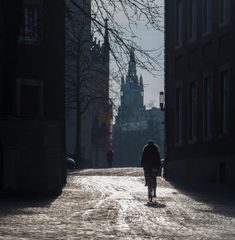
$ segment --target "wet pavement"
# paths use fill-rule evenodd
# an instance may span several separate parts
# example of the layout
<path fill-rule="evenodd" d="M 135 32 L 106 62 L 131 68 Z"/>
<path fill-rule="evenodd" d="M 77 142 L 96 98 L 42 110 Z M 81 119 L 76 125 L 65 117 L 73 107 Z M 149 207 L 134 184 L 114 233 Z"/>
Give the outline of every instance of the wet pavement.
<path fill-rule="evenodd" d="M 180 190 L 161 178 L 158 178 L 157 200 L 155 204 L 147 204 L 147 190 L 143 183 L 143 173 L 141 169 L 137 168 L 130 168 L 128 169 L 108 169 L 75 171 L 69 174 L 68 183 L 64 189 L 62 195 L 55 199 L 18 199 L 4 198 L 0 200 L 0 239 L 43 239 L 147 239 L 218 239 L 231 240 L 235 239 L 235 203 L 234 199 L 230 193 L 215 188 L 208 192 L 205 188 L 200 191 L 200 188 Z"/>

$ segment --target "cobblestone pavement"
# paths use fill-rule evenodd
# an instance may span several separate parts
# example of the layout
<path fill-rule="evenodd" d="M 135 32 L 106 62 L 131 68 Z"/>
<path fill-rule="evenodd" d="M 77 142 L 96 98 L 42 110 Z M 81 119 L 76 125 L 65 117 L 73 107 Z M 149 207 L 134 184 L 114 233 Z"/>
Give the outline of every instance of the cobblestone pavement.
<path fill-rule="evenodd" d="M 221 196 L 216 193 L 212 195 L 207 192 L 196 192 L 181 191 L 174 187 L 169 183 L 160 178 L 158 180 L 159 184 L 157 192 L 157 204 L 147 205 L 147 191 L 143 183 L 142 170 L 138 168 L 134 169 L 86 170 L 78 172 L 70 172 L 68 182 L 61 196 L 56 199 L 32 200 L 14 199 L 0 199 L 0 239 L 28 239 L 32 240 L 37 239 L 120 239 L 216 239 L 232 240 L 235 239 L 235 200 L 228 195 Z"/>

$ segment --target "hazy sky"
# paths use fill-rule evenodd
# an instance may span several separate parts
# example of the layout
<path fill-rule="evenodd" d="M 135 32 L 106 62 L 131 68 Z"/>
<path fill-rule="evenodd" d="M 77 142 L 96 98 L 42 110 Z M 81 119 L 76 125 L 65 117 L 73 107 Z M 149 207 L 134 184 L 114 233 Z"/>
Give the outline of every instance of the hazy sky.
<path fill-rule="evenodd" d="M 144 101 L 147 106 L 149 102 L 154 102 L 155 106 L 159 107 L 159 92 L 164 90 L 164 75 L 163 71 L 160 71 L 156 77 L 152 76 L 151 74 L 147 72 L 142 69 L 138 68 L 137 71 L 139 76 L 141 74 L 143 75 L 144 85 L 145 85 L 144 92 Z M 136 41 L 141 44 L 142 48 L 148 50 L 161 48 L 162 53 L 159 60 L 162 64 L 162 68 L 163 67 L 164 57 L 164 36 L 163 32 L 158 32 L 155 30 L 151 29 L 147 29 L 144 24 L 145 23 L 139 23 L 138 26 L 135 31 L 138 36 L 139 36 L 140 40 L 138 38 Z M 164 9 L 163 0 L 155 0 L 160 4 L 162 13 Z M 118 20 L 120 23 L 125 24 L 125 23 L 122 17 L 120 16 Z M 163 20 L 163 16 L 162 17 L 162 21 L 164 21 Z M 162 27 L 164 23 L 162 22 Z"/>

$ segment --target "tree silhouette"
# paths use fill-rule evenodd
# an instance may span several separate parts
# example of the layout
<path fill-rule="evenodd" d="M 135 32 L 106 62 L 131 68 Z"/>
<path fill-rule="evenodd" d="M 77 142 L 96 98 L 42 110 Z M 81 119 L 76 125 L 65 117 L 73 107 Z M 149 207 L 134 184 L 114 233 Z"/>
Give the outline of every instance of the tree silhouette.
<path fill-rule="evenodd" d="M 150 27 L 158 31 L 163 31 L 160 25 L 161 19 L 160 9 L 155 0 L 127 0 L 123 1 L 109 0 L 67 0 L 66 5 L 66 99 L 66 106 L 67 110 L 72 109 L 76 110 L 77 127 L 76 131 L 77 135 L 76 140 L 76 160 L 81 159 L 81 117 L 88 109 L 91 103 L 103 101 L 107 101 L 108 91 L 112 91 L 113 95 L 117 96 L 116 90 L 107 88 L 107 84 L 103 80 L 105 79 L 104 75 L 108 73 L 101 66 L 93 63 L 92 52 L 92 36 L 105 39 L 108 31 L 109 44 L 108 49 L 119 70 L 120 74 L 126 70 L 126 60 L 128 57 L 130 48 L 134 48 L 137 54 L 136 61 L 138 66 L 152 73 L 159 70 L 161 66 L 158 61 L 159 57 L 159 53 L 158 49 L 145 50 L 133 40 L 138 37 L 133 30 L 138 24 L 138 22 L 145 22 L 146 27 Z M 125 27 L 119 22 L 120 16 L 125 19 L 127 23 L 127 27 Z M 112 74 L 113 79 L 118 79 L 119 74 Z M 108 101 L 113 103 L 112 98 Z"/>

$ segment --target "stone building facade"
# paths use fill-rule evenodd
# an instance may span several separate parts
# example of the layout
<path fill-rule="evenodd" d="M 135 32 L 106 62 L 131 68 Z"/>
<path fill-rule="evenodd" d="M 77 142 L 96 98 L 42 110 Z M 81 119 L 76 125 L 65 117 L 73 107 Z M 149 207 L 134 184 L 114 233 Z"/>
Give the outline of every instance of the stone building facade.
<path fill-rule="evenodd" d="M 110 50 L 109 39 L 108 24 L 108 20 L 107 19 L 105 23 L 104 40 L 102 45 L 98 42 L 94 41 L 92 46 L 91 57 L 93 69 L 91 73 L 94 76 L 92 84 L 95 89 L 94 95 L 96 99 L 93 104 L 93 111 L 94 117 L 92 120 L 92 137 L 91 135 L 92 143 L 92 157 L 91 166 L 97 168 L 103 167 L 107 167 L 107 153 L 111 147 L 111 139 L 112 117 L 112 105 L 110 101 L 109 92 L 110 63 Z"/>
<path fill-rule="evenodd" d="M 65 41 L 64 14 L 65 8 L 64 1 L 60 0 L 53 1 L 27 0 L 8 1 L 2 0 L 0 6 L 0 24 L 1 26 L 0 43 L 1 54 L 0 65 L 0 166 L 1 190 L 6 191 L 30 194 L 57 194 L 61 192 L 62 188 L 66 181 L 66 168 L 64 152 L 65 152 L 64 119 L 65 115 L 64 110 L 64 88 L 65 64 L 64 59 Z"/>
<path fill-rule="evenodd" d="M 74 7 L 70 0 L 67 1 L 71 4 L 71 9 L 76 12 L 77 10 L 75 21 L 68 21 L 67 26 L 67 31 L 71 32 L 75 36 L 76 42 L 72 41 L 68 38 L 66 41 L 66 46 L 68 54 L 66 57 L 66 69 L 67 73 L 66 83 L 68 87 L 66 93 L 67 97 L 66 126 L 66 142 L 67 154 L 74 157 L 77 161 L 79 168 L 102 167 L 106 167 L 106 154 L 110 147 L 111 137 L 112 108 L 109 99 L 109 44 L 108 21 L 104 22 L 103 43 L 91 36 L 91 20 L 82 12 Z M 90 1 L 77 1 L 82 8 L 87 10 L 88 15 L 90 12 Z M 80 53 L 77 53 L 77 46 L 80 50 Z M 76 24 L 81 22 L 84 24 Z M 80 62 L 77 62 L 78 58 Z M 73 55 L 71 56 L 70 51 Z"/>
<path fill-rule="evenodd" d="M 166 127 L 166 167 L 165 172 L 166 176 L 184 179 L 214 181 L 235 183 L 234 173 L 235 167 L 234 136 L 235 138 L 235 101 L 234 97 L 235 85 L 233 80 L 235 79 L 235 49 L 234 45 L 235 35 L 235 18 L 232 11 L 235 7 L 235 2 L 230 0 L 191 0 L 187 1 L 183 0 L 165 0 L 165 87 L 166 107 L 165 111 Z"/>

